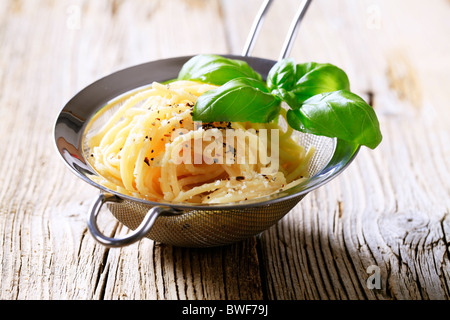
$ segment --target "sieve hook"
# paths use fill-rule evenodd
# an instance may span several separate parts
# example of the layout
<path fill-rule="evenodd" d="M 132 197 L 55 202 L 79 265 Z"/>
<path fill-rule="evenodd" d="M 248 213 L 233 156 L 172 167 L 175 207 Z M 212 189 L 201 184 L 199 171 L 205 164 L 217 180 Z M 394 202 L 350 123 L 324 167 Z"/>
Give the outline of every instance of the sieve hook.
<path fill-rule="evenodd" d="M 108 247 L 120 247 L 128 245 L 140 240 L 146 236 L 154 224 L 158 216 L 163 212 L 169 210 L 163 207 L 155 206 L 149 210 L 138 227 L 126 236 L 119 238 L 112 238 L 104 235 L 99 229 L 97 225 L 97 217 L 103 205 L 108 202 L 121 202 L 122 200 L 116 196 L 108 194 L 100 193 L 93 205 L 89 216 L 88 217 L 88 227 L 93 237 L 100 243 Z"/>
<path fill-rule="evenodd" d="M 298 31 L 299 26 L 312 0 L 304 0 L 297 11 L 292 21 L 287 35 L 284 41 L 282 49 L 280 53 L 279 60 L 281 60 L 285 58 L 289 55 L 292 48 L 293 42 Z M 242 55 L 245 56 L 249 56 L 254 46 L 255 41 L 259 33 L 264 20 L 267 13 L 272 2 L 272 0 L 265 0 L 261 6 L 254 21 L 250 32 L 247 38 Z"/>

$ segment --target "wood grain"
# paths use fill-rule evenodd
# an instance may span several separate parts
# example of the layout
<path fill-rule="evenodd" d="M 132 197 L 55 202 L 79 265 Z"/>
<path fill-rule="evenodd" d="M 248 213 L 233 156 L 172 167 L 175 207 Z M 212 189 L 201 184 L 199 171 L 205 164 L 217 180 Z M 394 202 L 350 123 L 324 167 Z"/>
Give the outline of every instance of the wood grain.
<path fill-rule="evenodd" d="M 301 27 L 291 54 L 298 61 L 331 62 L 343 68 L 349 76 L 353 91 L 370 101 L 380 118 L 384 140 L 377 150 L 362 149 L 350 167 L 336 179 L 308 195 L 279 223 L 257 237 L 230 246 L 206 249 L 175 248 L 146 239 L 125 248 L 109 249 L 97 244 L 87 230 L 86 215 L 98 191 L 76 178 L 59 159 L 52 140 L 53 122 L 65 102 L 89 83 L 119 69 L 156 59 L 201 53 L 241 53 L 254 16 L 262 0 L 212 0 L 98 0 L 94 1 L 78 0 L 3 0 L 0 4 L 0 188 L 0 300 L 42 299 L 151 300 L 269 299 L 278 300 L 328 299 L 379 300 L 389 299 L 450 299 L 450 206 L 449 61 L 450 6 L 448 1 L 396 1 L 378 0 L 314 1 Z M 286 0 L 273 3 L 252 55 L 276 60 L 284 37 L 299 1 Z M 105 211 L 98 220 L 104 232 L 112 236 L 123 235 L 130 231 Z M 372 276 L 379 271 L 379 284 Z"/>

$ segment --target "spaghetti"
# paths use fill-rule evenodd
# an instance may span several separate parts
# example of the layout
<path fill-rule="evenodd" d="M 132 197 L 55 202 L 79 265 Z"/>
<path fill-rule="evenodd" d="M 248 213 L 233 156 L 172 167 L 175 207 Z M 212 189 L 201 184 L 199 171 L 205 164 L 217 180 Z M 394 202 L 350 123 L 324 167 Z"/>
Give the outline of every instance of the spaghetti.
<path fill-rule="evenodd" d="M 168 84 L 154 83 L 149 87 L 135 91 L 115 100 L 103 109 L 107 110 L 117 106 L 117 110 L 101 129 L 87 139 L 89 162 L 99 175 L 96 179 L 98 183 L 112 190 L 128 195 L 152 201 L 186 202 L 195 203 L 227 203 L 257 198 L 292 187 L 306 179 L 308 164 L 314 149 L 306 150 L 296 142 L 289 126 L 284 132 L 277 122 L 263 124 L 228 122 L 221 122 L 204 124 L 193 121 L 192 110 L 198 97 L 215 86 L 192 81 L 175 81 Z M 281 116 L 285 118 L 285 113 L 281 111 Z"/>

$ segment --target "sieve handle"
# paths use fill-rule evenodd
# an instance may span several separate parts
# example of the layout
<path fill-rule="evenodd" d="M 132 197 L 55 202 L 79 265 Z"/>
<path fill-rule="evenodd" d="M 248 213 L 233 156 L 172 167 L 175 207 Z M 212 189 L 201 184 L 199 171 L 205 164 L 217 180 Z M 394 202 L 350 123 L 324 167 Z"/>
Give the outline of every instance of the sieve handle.
<path fill-rule="evenodd" d="M 129 245 L 145 237 L 152 227 L 160 213 L 168 210 L 165 208 L 156 206 L 150 209 L 147 213 L 139 226 L 129 234 L 120 238 L 112 238 L 107 236 L 100 232 L 97 223 L 97 217 L 103 205 L 108 202 L 121 202 L 122 200 L 116 196 L 108 194 L 100 193 L 93 205 L 88 219 L 88 227 L 93 237 L 100 243 L 108 247 L 120 247 Z"/>
<path fill-rule="evenodd" d="M 304 17 L 309 6 L 312 0 L 303 0 L 294 17 L 289 28 L 289 30 L 284 42 L 282 49 L 280 53 L 279 60 L 281 60 L 288 57 L 292 48 L 294 41 L 298 31 L 299 26 Z"/>
<path fill-rule="evenodd" d="M 272 0 L 265 0 L 262 4 L 253 22 L 251 30 L 247 38 L 242 54 L 244 56 L 249 56 L 254 46 L 256 39 L 259 34 L 262 24 L 272 2 Z"/>
<path fill-rule="evenodd" d="M 303 19 L 310 4 L 312 0 L 303 0 L 294 17 L 289 28 L 288 33 L 285 38 L 281 52 L 279 58 L 280 61 L 285 58 L 289 55 L 299 27 L 300 23 Z M 262 25 L 272 2 L 272 0 L 265 0 L 262 4 L 254 20 L 249 34 L 246 41 L 242 54 L 244 56 L 248 56 L 250 55 L 257 37 L 258 36 Z"/>

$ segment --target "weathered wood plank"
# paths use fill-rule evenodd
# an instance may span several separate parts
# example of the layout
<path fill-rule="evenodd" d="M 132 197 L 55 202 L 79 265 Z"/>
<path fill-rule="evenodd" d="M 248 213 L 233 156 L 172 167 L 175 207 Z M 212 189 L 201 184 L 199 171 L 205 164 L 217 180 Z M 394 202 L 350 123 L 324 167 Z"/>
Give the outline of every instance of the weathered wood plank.
<path fill-rule="evenodd" d="M 385 138 L 380 148 L 374 151 L 362 149 L 356 161 L 340 177 L 309 195 L 278 224 L 257 238 L 227 247 L 207 249 L 175 248 L 145 240 L 122 249 L 107 249 L 96 243 L 87 231 L 85 218 L 97 191 L 79 180 L 64 167 L 54 149 L 52 139 L 53 122 L 60 108 L 76 91 L 103 76 L 122 68 L 155 59 L 200 53 L 241 53 L 254 16 L 263 1 L 141 0 L 56 1 L 10 0 L 0 4 L 0 128 L 0 299 L 425 299 L 448 299 L 450 294 L 449 239 L 450 191 L 448 81 L 450 43 L 445 36 L 450 33 L 448 1 L 435 0 L 426 5 L 419 1 L 314 1 L 300 29 L 291 55 L 299 61 L 319 61 L 335 63 L 347 71 L 354 91 L 371 100 L 380 117 Z M 276 59 L 289 24 L 299 2 L 288 0 L 274 2 L 252 55 Z M 98 221 L 105 233 L 116 236 L 130 232 L 105 211 Z M 380 289 L 367 282 L 376 270 L 380 271 Z"/>

